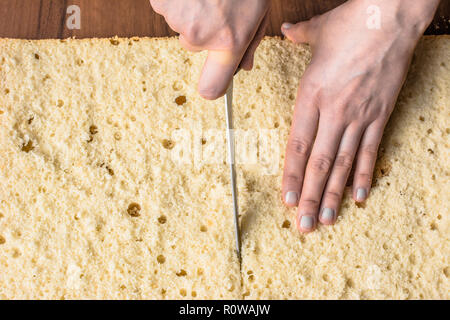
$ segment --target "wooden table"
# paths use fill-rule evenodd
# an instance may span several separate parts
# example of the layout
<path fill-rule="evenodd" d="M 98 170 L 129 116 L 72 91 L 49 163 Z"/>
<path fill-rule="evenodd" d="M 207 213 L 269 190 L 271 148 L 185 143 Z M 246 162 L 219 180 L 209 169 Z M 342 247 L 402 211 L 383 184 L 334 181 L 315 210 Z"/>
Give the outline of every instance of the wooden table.
<path fill-rule="evenodd" d="M 0 37 L 35 39 L 48 38 L 63 38 L 74 36 L 78 38 L 95 37 L 108 37 L 116 35 L 124 37 L 137 36 L 170 36 L 175 34 L 166 24 L 163 18 L 155 13 L 151 8 L 148 0 L 0 0 Z M 342 4 L 346 0 L 273 0 L 273 5 L 270 24 L 266 35 L 280 35 L 280 24 L 285 21 L 294 22 L 306 19 Z M 450 34 L 450 0 L 442 0 L 434 21 L 428 29 L 426 34 Z M 81 12 L 81 30 L 69 30 L 66 25 L 67 16 L 66 9 L 73 4 L 79 5 Z"/>

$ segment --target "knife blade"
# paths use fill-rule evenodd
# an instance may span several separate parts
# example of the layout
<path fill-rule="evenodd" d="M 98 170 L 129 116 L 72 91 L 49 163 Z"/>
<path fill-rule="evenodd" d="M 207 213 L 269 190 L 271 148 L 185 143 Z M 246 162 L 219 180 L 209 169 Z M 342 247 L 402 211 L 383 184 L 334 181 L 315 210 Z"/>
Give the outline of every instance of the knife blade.
<path fill-rule="evenodd" d="M 238 197 L 238 193 L 236 183 L 235 155 L 235 143 L 234 139 L 233 116 L 232 102 L 233 98 L 233 79 L 232 79 L 228 88 L 225 95 L 225 107 L 226 119 L 227 135 L 228 155 L 230 171 L 230 177 L 232 196 L 233 209 L 234 221 L 235 232 L 236 252 L 239 262 L 241 262 L 241 238 L 239 224 L 239 216 Z"/>

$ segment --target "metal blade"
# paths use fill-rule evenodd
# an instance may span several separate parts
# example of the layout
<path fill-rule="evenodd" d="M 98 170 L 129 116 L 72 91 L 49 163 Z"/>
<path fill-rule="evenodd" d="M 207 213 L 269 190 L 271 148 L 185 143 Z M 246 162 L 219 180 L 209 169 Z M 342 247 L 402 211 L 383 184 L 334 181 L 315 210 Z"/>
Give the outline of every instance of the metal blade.
<path fill-rule="evenodd" d="M 235 230 L 236 248 L 236 252 L 240 263 L 241 261 L 241 242 L 239 222 L 238 196 L 236 182 L 235 157 L 235 144 L 234 137 L 232 104 L 233 96 L 233 81 L 232 79 L 225 95 L 225 106 L 226 116 L 228 151 L 230 171 L 231 185 L 234 219 Z"/>

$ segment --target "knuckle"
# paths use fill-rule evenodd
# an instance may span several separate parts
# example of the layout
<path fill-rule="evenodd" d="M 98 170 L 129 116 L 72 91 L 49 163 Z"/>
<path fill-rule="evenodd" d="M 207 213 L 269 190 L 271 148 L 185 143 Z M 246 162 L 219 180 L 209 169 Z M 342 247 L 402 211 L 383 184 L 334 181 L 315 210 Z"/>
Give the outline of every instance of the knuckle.
<path fill-rule="evenodd" d="M 309 213 L 310 211 L 314 211 L 319 207 L 320 203 L 318 200 L 312 199 L 302 199 L 300 202 L 299 207 L 303 208 L 303 210 L 301 211 Z"/>
<path fill-rule="evenodd" d="M 329 173 L 331 168 L 332 162 L 332 160 L 330 156 L 326 155 L 320 155 L 313 157 L 311 160 L 311 168 L 316 171 L 320 173 Z"/>
<path fill-rule="evenodd" d="M 367 173 L 358 173 L 357 176 L 359 181 L 368 185 L 370 185 L 372 182 L 372 175 Z"/>
<path fill-rule="evenodd" d="M 298 157 L 305 157 L 307 156 L 309 152 L 310 144 L 304 140 L 294 137 L 294 139 L 293 137 L 288 145 L 288 148 L 292 153 Z"/>
<path fill-rule="evenodd" d="M 339 153 L 335 161 L 335 165 L 337 168 L 341 168 L 350 171 L 352 167 L 353 163 L 353 157 L 349 154 L 345 153 L 341 153 L 340 155 Z"/>
<path fill-rule="evenodd" d="M 200 42 L 200 34 L 198 31 L 198 29 L 195 23 L 190 23 L 185 26 L 183 32 L 182 31 L 183 36 L 188 42 L 192 44 L 196 44 Z"/>
<path fill-rule="evenodd" d="M 300 175 L 293 173 L 288 173 L 284 176 L 284 180 L 285 184 L 290 186 L 293 185 L 299 185 L 301 184 L 303 179 L 302 178 Z"/>
<path fill-rule="evenodd" d="M 333 190 L 329 190 L 325 192 L 324 197 L 325 198 L 326 198 L 333 201 L 334 202 L 339 202 L 341 198 L 341 194 L 338 192 Z"/>
<path fill-rule="evenodd" d="M 376 158 L 378 151 L 378 146 L 373 144 L 368 144 L 363 146 L 362 145 L 361 151 L 364 156 L 372 158 Z"/>

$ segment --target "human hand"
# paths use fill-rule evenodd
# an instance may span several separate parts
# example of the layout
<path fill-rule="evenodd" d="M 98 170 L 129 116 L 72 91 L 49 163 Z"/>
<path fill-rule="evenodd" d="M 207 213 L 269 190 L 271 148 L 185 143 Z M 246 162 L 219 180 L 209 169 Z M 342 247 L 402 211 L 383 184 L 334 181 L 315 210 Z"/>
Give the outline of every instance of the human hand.
<path fill-rule="evenodd" d="M 200 95 L 207 99 L 216 99 L 224 94 L 238 66 L 249 71 L 253 65 L 254 53 L 264 35 L 270 2 L 266 0 L 149 0 L 152 6 L 156 12 L 164 16 L 170 27 L 180 34 L 180 42 L 185 49 L 192 51 L 208 50 L 209 52 L 199 80 L 198 89 Z"/>
<path fill-rule="evenodd" d="M 439 1 L 435 0 L 383 0 L 377 1 L 351 0 L 331 11 L 295 25 L 283 24 L 282 31 L 288 39 L 296 43 L 310 43 L 314 55 L 300 82 L 286 154 L 283 178 L 282 194 L 285 204 L 292 207 L 298 205 L 297 216 L 297 227 L 302 232 L 314 231 L 318 220 L 325 225 L 333 224 L 336 220 L 346 183 L 353 163 L 355 167 L 352 191 L 353 199 L 358 202 L 365 201 L 369 194 L 377 152 L 385 126 L 393 109 L 408 68 L 414 49 L 423 32 L 432 19 Z M 376 3 L 380 17 L 380 28 L 370 28 L 367 22 L 370 12 L 369 5 Z"/>

